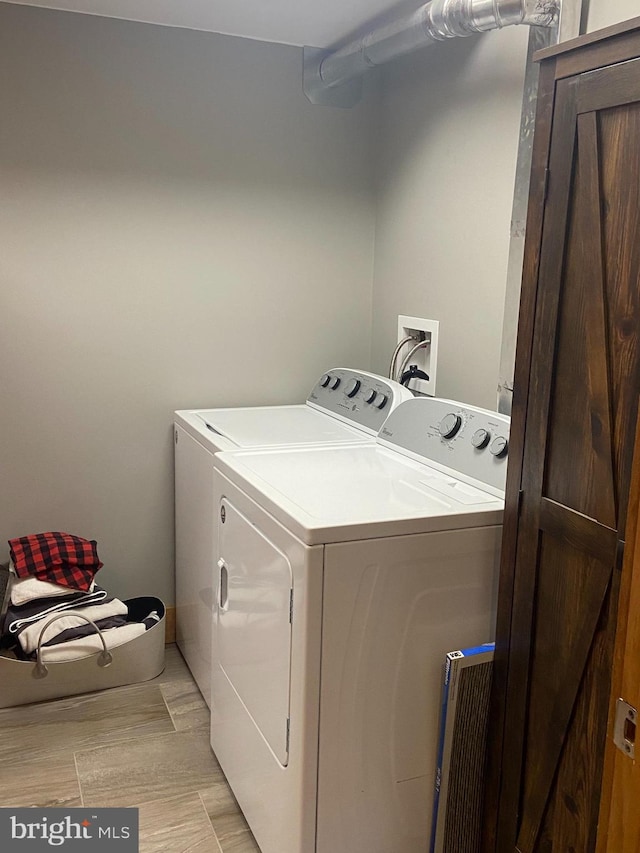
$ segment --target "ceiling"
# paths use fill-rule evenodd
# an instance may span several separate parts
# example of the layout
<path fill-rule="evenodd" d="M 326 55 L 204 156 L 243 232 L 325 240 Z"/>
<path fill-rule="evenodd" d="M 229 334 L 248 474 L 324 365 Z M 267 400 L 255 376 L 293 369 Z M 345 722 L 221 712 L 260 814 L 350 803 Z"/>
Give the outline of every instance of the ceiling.
<path fill-rule="evenodd" d="M 362 28 L 365 23 L 387 17 L 390 9 L 418 8 L 421 0 L 320 0 L 0 0 L 0 2 L 10 2 L 142 22 L 222 33 L 266 41 L 325 48 Z"/>

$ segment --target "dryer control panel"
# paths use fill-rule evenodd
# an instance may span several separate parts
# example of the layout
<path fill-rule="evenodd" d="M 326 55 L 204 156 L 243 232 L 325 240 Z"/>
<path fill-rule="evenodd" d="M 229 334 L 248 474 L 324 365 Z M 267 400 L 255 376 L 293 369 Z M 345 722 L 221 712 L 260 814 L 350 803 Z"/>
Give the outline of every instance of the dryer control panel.
<path fill-rule="evenodd" d="M 357 371 L 347 368 L 333 368 L 321 376 L 307 398 L 307 404 L 324 412 L 339 418 L 372 434 L 376 435 L 391 413 L 400 403 L 414 398 L 412 392 L 394 381 L 363 371 Z"/>
<path fill-rule="evenodd" d="M 506 479 L 510 418 L 503 414 L 440 398 L 414 398 L 397 408 L 382 427 L 378 436 L 379 442 L 420 460 L 434 465 L 441 470 L 475 483 L 490 487 L 493 493 L 504 493 Z"/>

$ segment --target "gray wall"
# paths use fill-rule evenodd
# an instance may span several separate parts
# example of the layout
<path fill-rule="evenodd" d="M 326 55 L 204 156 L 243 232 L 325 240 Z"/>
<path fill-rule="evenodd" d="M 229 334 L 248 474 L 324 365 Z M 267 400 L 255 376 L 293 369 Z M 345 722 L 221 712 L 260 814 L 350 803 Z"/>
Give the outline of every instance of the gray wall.
<path fill-rule="evenodd" d="M 377 219 L 373 305 L 373 370 L 383 370 L 396 337 L 398 313 L 440 320 L 440 335 L 437 394 L 484 406 L 495 407 L 509 232 L 527 39 L 527 28 L 512 28 L 472 38 L 442 43 L 386 68 L 382 79 L 379 110 L 380 131 L 377 164 Z"/>
<path fill-rule="evenodd" d="M 122 596 L 151 592 L 173 601 L 172 410 L 180 407 L 292 402 L 304 396 L 312 379 L 330 363 L 354 364 L 385 372 L 395 339 L 397 313 L 421 315 L 441 320 L 439 394 L 490 406 L 494 405 L 526 33 L 516 28 L 437 46 L 385 69 L 378 98 L 353 111 L 311 107 L 300 93 L 300 50 L 225 37 L 0 4 L 0 400 L 0 544 L 10 536 L 61 528 L 99 541 L 104 583 Z M 591 0 L 590 30 L 636 15 L 636 0 Z"/>
<path fill-rule="evenodd" d="M 0 539 L 56 528 L 98 540 L 103 583 L 120 596 L 148 593 L 173 601 L 173 522 L 172 411 L 184 407 L 296 402 L 303 398 L 317 375 L 333 363 L 370 366 L 373 209 L 368 117 L 365 108 L 348 111 L 312 107 L 301 93 L 301 50 L 226 37 L 1 4 L 0 9 L 0 417 Z"/>
<path fill-rule="evenodd" d="M 385 371 L 396 339 L 398 314 L 418 315 L 441 321 L 437 394 L 495 408 L 512 202 L 528 30 L 516 27 L 463 40 L 443 43 L 387 66 L 382 74 L 378 112 L 377 185 L 377 217 L 373 301 L 372 370 Z M 622 21 L 638 14 L 637 0 L 590 0 L 588 31 Z"/>
<path fill-rule="evenodd" d="M 591 32 L 638 16 L 640 12 L 637 0 L 589 0 L 588 31 Z"/>

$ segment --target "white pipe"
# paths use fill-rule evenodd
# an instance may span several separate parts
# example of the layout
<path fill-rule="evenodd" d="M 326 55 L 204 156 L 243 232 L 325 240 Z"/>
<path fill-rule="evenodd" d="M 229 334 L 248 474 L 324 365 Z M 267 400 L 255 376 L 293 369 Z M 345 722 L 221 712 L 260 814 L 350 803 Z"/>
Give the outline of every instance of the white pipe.
<path fill-rule="evenodd" d="M 322 85 L 327 88 L 341 85 L 377 66 L 397 57 L 422 47 L 448 38 L 469 36 L 476 33 L 518 24 L 551 27 L 557 23 L 560 10 L 560 0 L 433 0 L 411 14 L 404 16 L 389 24 L 381 27 L 329 54 L 320 63 L 319 74 Z"/>

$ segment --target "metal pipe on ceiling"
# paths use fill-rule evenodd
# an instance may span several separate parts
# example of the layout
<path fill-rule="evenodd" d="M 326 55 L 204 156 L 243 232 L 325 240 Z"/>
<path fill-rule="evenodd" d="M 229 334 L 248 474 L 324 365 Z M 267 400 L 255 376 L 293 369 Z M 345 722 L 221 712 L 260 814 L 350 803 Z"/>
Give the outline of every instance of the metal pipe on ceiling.
<path fill-rule="evenodd" d="M 404 54 L 433 43 L 449 38 L 469 36 L 473 34 L 520 24 L 535 26 L 552 27 L 558 20 L 560 0 L 433 0 L 414 12 L 377 29 L 325 56 L 319 66 L 319 75 L 324 86 L 331 87 L 341 85 L 379 65 Z"/>
<path fill-rule="evenodd" d="M 307 97 L 314 103 L 351 107 L 359 100 L 361 76 L 373 68 L 412 51 L 449 38 L 461 37 L 520 24 L 536 27 L 551 28 L 557 25 L 560 16 L 561 0 L 432 0 L 416 10 L 374 30 L 335 50 L 323 51 L 305 47 L 304 76 L 303 86 Z"/>

